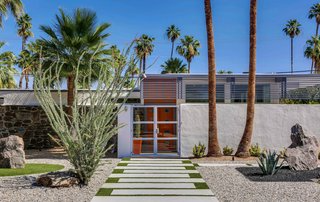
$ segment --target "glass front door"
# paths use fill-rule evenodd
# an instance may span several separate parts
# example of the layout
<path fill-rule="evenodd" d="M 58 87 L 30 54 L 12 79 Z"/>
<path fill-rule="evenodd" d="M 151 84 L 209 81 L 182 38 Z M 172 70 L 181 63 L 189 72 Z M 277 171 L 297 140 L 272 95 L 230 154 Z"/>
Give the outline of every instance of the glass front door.
<path fill-rule="evenodd" d="M 173 154 L 177 155 L 179 151 L 178 120 L 177 106 L 140 106 L 135 108 L 134 106 L 132 116 L 133 114 L 132 141 L 132 155 L 168 155 Z"/>

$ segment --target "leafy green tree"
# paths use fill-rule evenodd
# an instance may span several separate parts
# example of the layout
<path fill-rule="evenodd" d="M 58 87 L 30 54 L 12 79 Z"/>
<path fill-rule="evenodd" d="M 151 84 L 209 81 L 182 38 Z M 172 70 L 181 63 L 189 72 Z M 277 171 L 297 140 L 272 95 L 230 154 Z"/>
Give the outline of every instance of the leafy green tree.
<path fill-rule="evenodd" d="M 14 74 L 17 73 L 13 66 L 15 58 L 14 54 L 12 52 L 6 51 L 8 52 L 4 52 L 0 53 L 0 89 L 3 88 L 15 88 L 16 86 L 15 80 L 14 78 Z M 0 42 L 0 50 L 5 44 L 4 42 Z"/>
<path fill-rule="evenodd" d="M 180 40 L 180 44 L 178 45 L 176 49 L 178 53 L 186 59 L 188 64 L 188 73 L 190 73 L 190 65 L 194 57 L 199 55 L 200 42 L 197 40 L 192 36 L 186 36 Z"/>
<path fill-rule="evenodd" d="M 0 28 L 3 27 L 3 17 L 6 17 L 10 11 L 16 19 L 23 13 L 23 4 L 21 0 L 1 0 L 0 3 Z"/>
<path fill-rule="evenodd" d="M 91 57 L 94 57 L 92 66 L 97 73 L 100 67 L 99 63 L 106 60 L 105 56 L 111 52 L 107 49 L 104 40 L 110 35 L 105 31 L 110 25 L 107 23 L 103 23 L 97 26 L 97 17 L 95 13 L 87 9 L 76 9 L 72 15 L 67 15 L 61 8 L 59 15 L 56 15 L 56 23 L 52 26 L 41 26 L 40 29 L 47 35 L 47 39 L 44 38 L 38 41 L 38 42 L 42 48 L 42 52 L 47 59 L 45 64 L 49 65 L 57 61 L 62 61 L 63 65 L 59 76 L 67 78 L 67 102 L 69 115 L 72 114 L 70 106 L 72 105 L 74 98 L 74 89 L 77 84 L 75 81 L 76 72 L 75 71 L 77 65 L 80 65 L 79 70 L 80 75 L 86 75 L 86 71 L 88 70 L 88 62 Z M 83 58 L 82 62 L 78 64 L 79 58 Z"/>
<path fill-rule="evenodd" d="M 316 21 L 316 36 L 318 36 L 319 27 L 320 23 L 320 3 L 317 3 L 315 4 L 310 8 L 308 18 L 311 19 L 315 19 Z"/>
<path fill-rule="evenodd" d="M 187 65 L 182 63 L 184 62 L 181 59 L 177 58 L 170 58 L 172 59 L 168 59 L 162 66 L 161 64 L 162 70 L 161 74 L 174 73 L 187 73 Z"/>
<path fill-rule="evenodd" d="M 172 45 L 171 52 L 171 60 L 173 57 L 174 47 L 175 41 L 179 38 L 181 34 L 180 33 L 180 29 L 174 25 L 171 25 L 171 26 L 167 28 L 166 32 L 167 38 L 171 41 Z"/>
<path fill-rule="evenodd" d="M 300 34 L 301 33 L 300 26 L 301 28 L 301 24 L 295 19 L 293 19 L 288 21 L 283 31 L 286 35 L 290 37 L 291 41 L 291 73 L 293 73 L 293 42 L 294 38 Z"/>
<path fill-rule="evenodd" d="M 145 34 L 144 33 L 141 37 L 135 40 L 136 44 L 134 48 L 137 55 L 140 60 L 140 72 L 146 73 L 146 63 L 147 57 L 151 55 L 154 49 L 154 45 L 153 43 L 155 39 L 154 37 L 151 37 Z"/>

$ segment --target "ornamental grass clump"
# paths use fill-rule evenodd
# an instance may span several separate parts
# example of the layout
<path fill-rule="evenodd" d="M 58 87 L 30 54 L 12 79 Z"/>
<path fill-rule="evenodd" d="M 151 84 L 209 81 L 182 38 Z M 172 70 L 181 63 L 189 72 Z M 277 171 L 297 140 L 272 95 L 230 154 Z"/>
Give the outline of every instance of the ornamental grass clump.
<path fill-rule="evenodd" d="M 278 166 L 280 158 L 280 154 L 279 156 L 275 151 L 271 152 L 270 150 L 266 152 L 261 154 L 257 162 L 264 176 L 265 175 L 273 175 L 277 173 L 282 167 L 284 161 L 281 162 L 279 166 Z"/>
<path fill-rule="evenodd" d="M 259 157 L 260 156 L 262 152 L 261 153 L 261 149 L 258 143 L 254 144 L 256 145 L 251 145 L 251 147 L 249 149 L 250 156 L 257 157 Z"/>
<path fill-rule="evenodd" d="M 106 58 L 106 60 L 93 64 L 92 57 L 88 59 L 81 57 L 78 60 L 78 65 L 73 70 L 75 74 L 74 85 L 74 100 L 71 107 L 64 105 L 61 87 L 62 80 L 61 73 L 64 62 L 57 56 L 54 61 L 51 61 L 49 66 L 43 65 L 47 58 L 40 58 L 40 62 L 39 66 L 35 71 L 34 87 L 36 96 L 47 116 L 52 127 L 59 137 L 59 142 L 66 152 L 70 162 L 74 167 L 74 171 L 82 184 L 87 185 L 90 179 L 100 164 L 101 159 L 109 148 L 107 148 L 108 141 L 116 134 L 119 127 L 116 123 L 117 117 L 122 107 L 135 84 L 135 82 L 129 89 L 127 85 L 128 80 L 134 80 L 130 71 L 133 65 L 137 64 L 134 56 L 129 56 L 130 51 L 128 50 L 123 53 L 121 62 L 112 56 Z M 80 74 L 79 65 L 87 64 L 86 74 Z M 89 86 L 85 91 L 79 90 L 79 86 Z"/>
<path fill-rule="evenodd" d="M 226 146 L 223 148 L 223 154 L 226 156 L 231 156 L 232 155 L 234 150 L 233 149 L 232 147 Z"/>

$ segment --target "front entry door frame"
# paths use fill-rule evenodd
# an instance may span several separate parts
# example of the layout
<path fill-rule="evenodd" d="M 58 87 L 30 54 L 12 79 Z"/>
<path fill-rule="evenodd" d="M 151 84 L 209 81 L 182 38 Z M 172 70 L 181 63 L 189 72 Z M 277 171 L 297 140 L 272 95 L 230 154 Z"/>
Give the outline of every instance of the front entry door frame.
<path fill-rule="evenodd" d="M 131 116 L 132 121 L 131 128 L 131 135 L 130 146 L 131 156 L 152 156 L 156 157 L 167 156 L 180 156 L 180 124 L 180 114 L 179 107 L 176 105 L 135 105 L 132 107 Z M 144 154 L 142 153 L 138 155 L 137 154 L 133 154 L 133 139 L 138 140 L 153 140 L 153 154 Z M 144 138 L 142 137 L 138 138 L 134 138 L 133 136 L 133 125 L 138 123 L 143 124 L 153 124 L 153 138 Z M 133 118 L 133 114 L 134 108 L 153 108 L 153 121 L 143 121 L 135 122 Z M 176 140 L 177 142 L 177 153 L 159 153 L 158 150 L 158 140 Z M 158 124 L 176 124 L 176 133 L 177 133 L 176 137 L 172 137 L 160 138 L 158 137 L 159 129 Z M 158 108 L 175 108 L 176 110 L 176 121 L 158 121 Z"/>

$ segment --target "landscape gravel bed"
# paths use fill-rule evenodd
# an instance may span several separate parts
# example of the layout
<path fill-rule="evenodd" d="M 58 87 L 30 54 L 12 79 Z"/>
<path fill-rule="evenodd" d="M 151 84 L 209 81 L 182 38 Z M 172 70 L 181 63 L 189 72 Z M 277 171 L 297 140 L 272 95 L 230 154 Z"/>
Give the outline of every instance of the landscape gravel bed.
<path fill-rule="evenodd" d="M 229 202 L 234 201 L 238 202 L 245 201 L 265 202 L 266 201 L 300 201 L 309 202 L 320 201 L 320 184 L 316 182 L 320 172 L 320 168 L 312 171 L 304 171 L 294 172 L 287 169 L 281 169 L 275 176 L 262 176 L 259 168 L 247 166 L 245 167 L 197 167 L 197 168 L 209 186 L 219 200 L 220 201 L 227 201 Z"/>
<path fill-rule="evenodd" d="M 88 186 L 82 187 L 76 186 L 69 188 L 49 188 L 34 186 L 33 184 L 35 181 L 37 175 L 33 175 L 12 177 L 0 177 L 0 201 L 3 202 L 67 202 L 89 202 L 93 197 L 104 182 L 113 169 L 120 160 L 118 159 L 103 159 L 102 164 L 94 175 Z M 27 161 L 27 163 L 43 163 L 60 164 L 65 166 L 65 170 L 72 168 L 72 167 L 68 161 L 64 159 L 32 159 Z"/>

